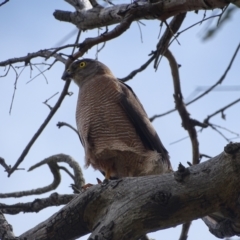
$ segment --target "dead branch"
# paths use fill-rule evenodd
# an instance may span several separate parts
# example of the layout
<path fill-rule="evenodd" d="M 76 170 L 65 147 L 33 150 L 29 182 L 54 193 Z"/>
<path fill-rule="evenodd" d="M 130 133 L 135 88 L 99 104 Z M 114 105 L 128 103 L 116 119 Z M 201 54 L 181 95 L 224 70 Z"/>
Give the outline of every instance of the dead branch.
<path fill-rule="evenodd" d="M 15 164 L 8 172 L 8 176 L 10 176 L 17 168 L 24 159 L 30 149 L 36 140 L 40 135 L 49 122 L 56 112 L 60 106 L 66 95 L 68 95 L 68 90 L 70 83 L 70 81 L 66 81 L 65 85 L 59 98 L 55 105 L 50 112 L 45 120 L 37 131 L 32 138 L 25 148 Z"/>
<path fill-rule="evenodd" d="M 31 59 L 39 57 L 48 58 L 50 56 L 52 56 L 57 60 L 63 63 L 67 62 L 66 61 L 66 59 L 61 56 L 62 55 L 56 53 L 52 54 L 52 51 L 48 50 L 40 50 L 40 51 L 32 53 L 29 53 L 28 55 L 21 57 L 17 58 L 13 58 L 0 62 L 0 66 L 7 66 L 15 63 L 24 62 L 26 66 L 27 65 L 29 64 Z"/>
<path fill-rule="evenodd" d="M 152 61 L 158 59 L 160 55 L 164 53 L 164 51 L 168 48 L 169 44 L 170 41 L 172 37 L 179 29 L 185 17 L 186 13 L 183 13 L 173 17 L 169 25 L 169 28 L 166 29 L 163 35 L 160 39 L 156 47 L 156 50 L 151 54 L 152 56 L 139 68 L 133 71 L 127 76 L 118 80 L 125 82 L 131 79 L 138 73 L 146 69 Z"/>
<path fill-rule="evenodd" d="M 194 120 L 190 118 L 190 114 L 189 114 L 183 101 L 183 98 L 181 90 L 180 80 L 178 68 L 178 65 L 174 57 L 170 51 L 171 50 L 167 50 L 164 55 L 168 60 L 170 65 L 173 79 L 175 105 L 182 120 L 182 125 L 184 129 L 188 131 L 189 136 L 191 140 L 192 148 L 192 164 L 198 164 L 199 162 L 199 145 L 197 137 L 197 132 L 195 128 L 196 125 Z"/>
<path fill-rule="evenodd" d="M 238 99 L 232 102 L 218 110 L 213 113 L 209 115 L 208 116 L 204 121 L 204 123 L 209 124 L 209 120 L 214 116 L 220 113 L 222 114 L 223 119 L 225 119 L 224 111 L 229 108 L 231 107 L 240 101 L 240 98 L 238 98 Z"/>
<path fill-rule="evenodd" d="M 74 131 L 78 136 L 80 138 L 79 134 L 76 128 L 75 128 L 69 124 L 64 122 L 58 122 L 57 125 L 58 128 L 60 128 L 64 126 L 68 127 Z"/>
<path fill-rule="evenodd" d="M 15 192 L 9 193 L 0 193 L 0 198 L 8 198 L 13 197 L 17 198 L 25 196 L 35 195 L 39 195 L 50 191 L 57 188 L 61 181 L 61 176 L 60 174 L 58 165 L 55 162 L 51 161 L 50 156 L 49 160 L 48 165 L 53 175 L 53 179 L 54 178 L 52 183 L 45 187 L 35 189 L 26 191 Z M 28 170 L 31 171 L 32 169 Z"/>
<path fill-rule="evenodd" d="M 16 239 L 14 234 L 13 231 L 12 227 L 7 221 L 2 212 L 1 210 L 0 213 L 0 239 L 7 240 L 11 240 Z"/>
<path fill-rule="evenodd" d="M 228 73 L 231 68 L 234 61 L 240 48 L 240 43 L 239 43 L 225 71 L 218 81 L 209 88 L 204 92 L 192 100 L 184 104 L 187 106 L 193 103 L 201 98 L 213 90 L 214 88 L 222 83 L 226 77 Z M 177 110 L 175 108 L 161 114 L 157 114 L 151 117 L 150 120 L 153 121 L 157 118 L 162 117 L 171 113 Z"/>
<path fill-rule="evenodd" d="M 56 10 L 53 15 L 58 20 L 72 23 L 82 30 L 86 30 L 91 29 L 107 26 L 121 22 L 123 15 L 134 9 L 134 12 L 132 17 L 132 21 L 137 21 L 143 19 L 159 19 L 164 20 L 170 17 L 178 14 L 184 12 L 196 10 L 204 10 L 208 9 L 221 8 L 225 7 L 228 3 L 220 0 L 206 1 L 195 0 L 194 2 L 189 0 L 185 1 L 177 1 L 172 0 L 168 1 L 160 1 L 155 3 L 151 3 L 147 1 L 139 3 L 134 1 L 132 4 L 122 4 L 111 6 L 106 8 L 95 6 L 93 4 L 93 8 L 88 10 L 83 9 L 79 9 L 75 12 L 64 11 L 60 10 Z"/>
<path fill-rule="evenodd" d="M 188 131 L 188 134 L 190 138 L 192 146 L 192 164 L 194 165 L 199 163 L 199 144 L 197 136 L 197 132 L 195 128 L 196 124 L 194 122 L 190 117 L 190 114 L 189 114 L 183 101 L 183 97 L 181 89 L 180 76 L 179 77 L 178 65 L 174 57 L 168 48 L 164 53 L 164 56 L 168 59 L 171 70 L 173 81 L 174 88 L 174 92 L 173 97 L 174 95 L 176 109 L 177 109 L 182 121 L 182 125 L 184 129 Z M 191 224 L 191 222 L 185 222 L 182 227 L 182 231 L 180 236 L 180 240 L 184 240 L 187 239 L 187 235 Z"/>
<path fill-rule="evenodd" d="M 67 194 L 61 195 L 55 192 L 50 195 L 50 196 L 46 198 L 36 199 L 32 202 L 24 203 L 19 203 L 11 205 L 0 203 L 0 211 L 2 211 L 2 213 L 14 215 L 20 213 L 20 212 L 27 213 L 38 212 L 48 207 L 55 206 L 65 205 L 71 201 L 75 196 L 76 198 L 76 194 Z"/>
<path fill-rule="evenodd" d="M 58 154 L 47 158 L 34 165 L 30 167 L 28 171 L 32 171 L 32 170 L 41 166 L 45 164 L 56 164 L 62 162 L 67 163 L 73 170 L 74 182 L 75 186 L 80 190 L 85 183 L 85 181 L 81 168 L 78 163 L 78 162 L 74 160 L 71 156 L 64 154 Z"/>
<path fill-rule="evenodd" d="M 224 152 L 206 162 L 187 168 L 181 167 L 181 169 L 174 173 L 152 176 L 148 176 L 133 178 L 127 178 L 120 180 L 113 180 L 103 186 L 99 184 L 92 187 L 72 200 L 70 203 L 48 219 L 20 236 L 20 238 L 26 237 L 28 240 L 35 239 L 70 239 L 82 236 L 92 231 L 89 239 L 98 239 L 119 240 L 119 236 L 123 239 L 136 239 L 149 232 L 169 228 L 195 219 L 200 218 L 215 212 L 221 212 L 224 217 L 228 219 L 229 226 L 234 234 L 238 234 L 237 224 L 240 220 L 239 217 L 240 211 L 238 207 L 239 201 L 240 163 L 240 143 L 226 145 Z"/>

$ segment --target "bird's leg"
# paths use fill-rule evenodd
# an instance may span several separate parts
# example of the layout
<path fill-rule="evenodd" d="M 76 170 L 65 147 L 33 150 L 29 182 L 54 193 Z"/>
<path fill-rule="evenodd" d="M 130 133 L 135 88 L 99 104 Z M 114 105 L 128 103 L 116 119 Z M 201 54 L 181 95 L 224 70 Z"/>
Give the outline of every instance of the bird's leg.
<path fill-rule="evenodd" d="M 105 173 L 105 178 L 103 182 L 102 181 L 103 185 L 106 185 L 109 181 L 111 174 L 111 170 L 109 169 L 107 169 Z"/>

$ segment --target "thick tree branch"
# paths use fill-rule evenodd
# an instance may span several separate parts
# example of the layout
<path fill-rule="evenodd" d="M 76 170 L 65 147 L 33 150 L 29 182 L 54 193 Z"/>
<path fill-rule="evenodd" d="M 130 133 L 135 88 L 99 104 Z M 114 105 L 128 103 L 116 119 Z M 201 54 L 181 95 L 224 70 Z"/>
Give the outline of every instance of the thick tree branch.
<path fill-rule="evenodd" d="M 92 187 L 72 200 L 70 203 L 48 219 L 20 236 L 25 237 L 29 240 L 34 239 L 70 239 L 82 236 L 92 231 L 92 233 L 89 239 L 119 240 L 119 236 L 123 239 L 136 239 L 149 232 L 172 227 L 210 214 L 214 212 L 220 212 L 231 221 L 235 223 L 240 222 L 239 197 L 240 165 L 240 143 L 236 144 L 230 144 L 226 147 L 224 152 L 208 161 L 182 170 L 179 172 L 153 176 L 148 176 L 109 181 L 110 183 L 103 185 L 98 184 Z M 177 177 L 181 174 L 181 178 Z"/>
<path fill-rule="evenodd" d="M 0 210 L 0 239 L 5 240 L 11 240 L 16 239 L 14 235 L 12 227 L 7 221 L 4 216 L 2 212 Z"/>
<path fill-rule="evenodd" d="M 203 1 L 199 0 L 193 1 L 188 0 L 184 1 L 179 1 L 171 0 L 167 1 L 166 0 L 153 3 L 143 2 L 142 1 L 140 5 L 138 2 L 134 2 L 131 4 L 124 4 L 116 5 L 106 8 L 93 7 L 92 9 L 86 10 L 88 11 L 79 9 L 78 11 L 72 13 L 72 12 L 57 10 L 54 13 L 54 17 L 58 20 L 72 23 L 82 30 L 92 29 L 110 25 L 118 23 L 122 20 L 122 16 L 129 11 L 134 10 L 133 21 L 144 19 L 159 19 L 164 20 L 170 17 L 178 14 L 184 12 L 196 10 L 204 10 L 218 8 L 222 8 L 226 6 L 229 2 L 222 0 Z"/>

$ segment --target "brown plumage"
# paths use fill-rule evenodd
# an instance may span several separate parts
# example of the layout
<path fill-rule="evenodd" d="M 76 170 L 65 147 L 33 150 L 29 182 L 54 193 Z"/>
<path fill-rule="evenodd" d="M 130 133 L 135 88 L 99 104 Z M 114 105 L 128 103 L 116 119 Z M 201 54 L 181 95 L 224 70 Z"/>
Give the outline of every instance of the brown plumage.
<path fill-rule="evenodd" d="M 85 151 L 86 166 L 92 165 L 93 168 L 99 170 L 105 174 L 106 179 L 113 178 L 118 178 L 130 176 L 138 176 L 160 174 L 171 170 L 171 166 L 167 150 L 165 149 L 147 116 L 143 107 L 131 88 L 122 82 L 115 78 L 109 68 L 100 62 L 90 59 L 83 59 L 75 62 L 67 69 L 62 78 L 65 80 L 69 78 L 73 79 L 80 89 L 78 99 L 76 113 L 77 128 Z"/>

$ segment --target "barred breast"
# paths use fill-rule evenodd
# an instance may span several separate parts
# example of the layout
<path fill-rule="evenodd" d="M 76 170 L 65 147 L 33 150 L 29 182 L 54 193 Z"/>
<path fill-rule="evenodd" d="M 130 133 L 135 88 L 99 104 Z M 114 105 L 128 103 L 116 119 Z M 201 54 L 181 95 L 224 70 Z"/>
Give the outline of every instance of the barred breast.
<path fill-rule="evenodd" d="M 109 171 L 111 172 L 111 177 L 115 177 L 138 176 L 152 174 L 158 174 L 163 172 L 163 167 L 161 159 L 162 156 L 156 151 L 151 151 L 146 149 L 133 124 L 120 104 L 121 92 L 121 87 L 119 82 L 111 76 L 107 75 L 102 75 L 99 77 L 95 76 L 94 80 L 90 80 L 83 85 L 79 92 L 76 115 L 77 126 L 84 146 L 86 166 L 92 165 L 94 168 L 104 172 Z"/>

